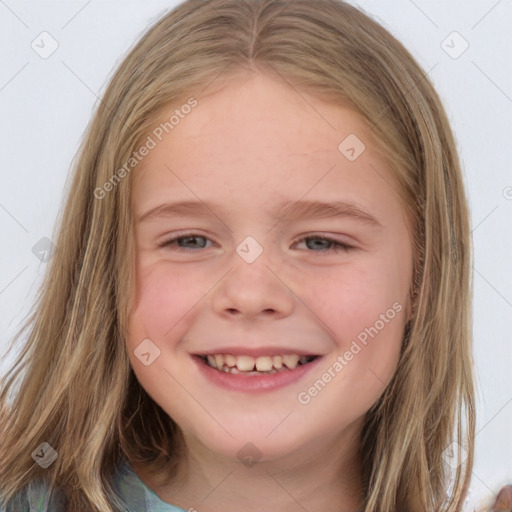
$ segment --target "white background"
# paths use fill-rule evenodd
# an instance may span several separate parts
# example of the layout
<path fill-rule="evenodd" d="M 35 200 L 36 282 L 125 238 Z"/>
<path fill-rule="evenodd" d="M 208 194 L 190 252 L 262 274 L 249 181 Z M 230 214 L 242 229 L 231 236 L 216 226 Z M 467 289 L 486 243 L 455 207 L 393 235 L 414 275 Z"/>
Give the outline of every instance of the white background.
<path fill-rule="evenodd" d="M 444 102 L 458 142 L 471 206 L 474 251 L 474 348 L 478 390 L 477 413 L 476 459 L 467 511 L 480 510 L 503 485 L 512 482 L 512 294 L 511 260 L 512 238 L 512 164 L 511 152 L 512 118 L 512 4 L 511 0 L 433 1 L 420 0 L 378 1 L 363 0 L 357 4 L 393 33 L 409 49 L 432 79 Z M 72 159 L 95 106 L 117 64 L 150 23 L 178 2 L 172 1 L 38 1 L 0 0 L 0 139 L 1 143 L 0 232 L 0 356 L 4 354 L 14 333 L 29 309 L 46 267 L 32 252 L 32 247 L 43 237 L 52 238 L 54 220 L 63 202 L 62 192 Z M 46 30 L 58 43 L 58 48 L 48 59 L 42 59 L 30 46 Z M 452 53 L 459 53 L 464 43 L 455 31 L 470 45 L 458 58 L 452 58 L 442 47 L 450 44 Z M 0 373 L 4 373 L 13 356 L 0 363 Z"/>

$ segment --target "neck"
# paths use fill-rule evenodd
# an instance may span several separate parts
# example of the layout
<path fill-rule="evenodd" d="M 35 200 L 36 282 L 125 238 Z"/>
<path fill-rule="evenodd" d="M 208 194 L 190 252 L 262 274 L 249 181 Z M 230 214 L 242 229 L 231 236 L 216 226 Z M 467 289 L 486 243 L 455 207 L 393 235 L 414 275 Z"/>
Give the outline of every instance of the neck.
<path fill-rule="evenodd" d="M 363 491 L 360 455 L 358 449 L 360 445 L 360 424 L 353 424 L 335 438 L 316 440 L 289 455 L 268 460 L 263 459 L 247 467 L 238 460 L 215 453 L 195 439 L 185 436 L 187 456 L 178 465 L 178 469 L 174 477 L 164 483 L 136 468 L 139 478 L 164 501 L 187 510 L 196 509 L 201 512 L 233 512 L 241 510 L 248 512 L 259 512 L 263 510 L 278 510 L 282 512 L 303 512 L 307 510 L 327 510 L 335 512 L 354 512 L 362 509 Z"/>

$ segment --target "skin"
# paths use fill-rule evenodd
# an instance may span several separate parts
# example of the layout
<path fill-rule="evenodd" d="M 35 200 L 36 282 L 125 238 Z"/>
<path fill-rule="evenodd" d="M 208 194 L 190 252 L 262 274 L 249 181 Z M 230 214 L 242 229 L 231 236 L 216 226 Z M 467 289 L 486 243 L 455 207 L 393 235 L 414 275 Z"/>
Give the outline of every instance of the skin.
<path fill-rule="evenodd" d="M 512 512 L 512 484 L 508 484 L 510 485 L 503 486 L 500 490 L 495 499 L 491 508 L 492 511 L 508 512 Z"/>
<path fill-rule="evenodd" d="M 257 72 L 233 78 L 206 96 L 198 97 L 198 105 L 145 157 L 135 176 L 133 200 L 137 287 L 126 343 L 132 366 L 142 386 L 182 429 L 188 450 L 176 477 L 162 486 L 142 467 L 135 468 L 141 478 L 163 501 L 202 512 L 278 510 L 282 512 L 317 510 L 355 511 L 362 503 L 360 436 L 365 414 L 381 395 L 395 371 L 410 305 L 408 301 L 412 272 L 412 251 L 409 226 L 387 163 L 377 154 L 367 127 L 354 111 L 295 90 L 280 79 Z M 244 346 L 276 345 L 305 350 L 324 356 L 314 371 L 297 382 L 270 392 L 254 394 L 225 390 L 208 382 L 190 356 L 220 345 Z M 376 226 L 349 216 L 319 219 L 270 216 L 282 200 L 348 201 L 370 213 L 380 223 Z M 402 309 L 378 331 L 327 385 L 305 405 L 297 397 L 325 373 L 366 327 L 373 326 L 395 302 Z M 157 217 L 136 222 L 146 211 L 167 201 L 198 200 L 218 203 L 225 209 L 205 216 Z M 348 134 L 355 134 L 367 147 L 355 161 L 349 161 L 337 148 Z M 246 262 L 235 250 L 248 235 L 254 238 L 264 250 L 253 263 Z M 146 367 L 133 353 L 143 339 L 149 339 L 160 349 L 160 356 Z M 262 458 L 248 468 L 236 454 L 250 440 Z M 319 234 L 352 246 L 352 250 L 331 252 L 329 242 L 316 241 Z M 159 243 L 181 235 L 185 229 L 199 236 L 159 248 Z"/>

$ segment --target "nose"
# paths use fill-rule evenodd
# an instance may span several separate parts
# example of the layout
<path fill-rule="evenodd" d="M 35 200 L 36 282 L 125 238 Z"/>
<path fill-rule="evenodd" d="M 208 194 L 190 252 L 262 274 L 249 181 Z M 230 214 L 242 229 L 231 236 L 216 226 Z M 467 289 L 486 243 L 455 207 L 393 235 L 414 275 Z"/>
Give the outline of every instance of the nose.
<path fill-rule="evenodd" d="M 245 261 L 236 254 L 234 258 L 234 266 L 214 289 L 212 301 L 213 308 L 216 313 L 229 318 L 236 317 L 246 318 L 267 317 L 279 318 L 290 315 L 294 308 L 295 298 L 289 283 L 285 282 L 276 270 L 268 265 L 269 262 L 263 253 L 256 261 L 249 263 Z"/>

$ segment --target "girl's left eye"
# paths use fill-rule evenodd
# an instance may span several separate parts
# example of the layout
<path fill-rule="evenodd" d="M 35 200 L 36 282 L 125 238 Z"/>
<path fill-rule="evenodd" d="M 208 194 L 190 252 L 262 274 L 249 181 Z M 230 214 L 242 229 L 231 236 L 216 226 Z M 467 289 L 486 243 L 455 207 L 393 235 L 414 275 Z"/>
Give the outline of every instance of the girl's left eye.
<path fill-rule="evenodd" d="M 320 245 L 317 243 L 309 244 L 308 247 L 312 246 L 317 248 L 322 247 L 326 248 L 326 245 L 330 245 L 332 247 L 324 251 L 319 251 L 325 253 L 330 253 L 347 252 L 355 247 L 347 244 L 324 236 L 314 235 L 312 236 L 305 237 L 297 242 L 306 241 L 320 241 Z M 312 252 L 318 252 L 317 250 Z"/>
<path fill-rule="evenodd" d="M 197 241 L 201 239 L 205 241 L 209 240 L 207 237 L 196 234 L 187 234 L 165 241 L 158 246 L 161 247 L 165 247 L 178 246 L 178 252 L 195 252 L 206 247 L 201 242 L 198 247 Z M 310 248 L 325 248 L 326 250 L 312 252 L 330 253 L 347 252 L 352 249 L 354 249 L 354 247 L 330 238 L 322 236 L 310 236 L 300 239 L 297 243 L 304 241 L 318 241 L 315 243 L 306 245 Z M 192 243 L 196 247 L 183 247 L 180 243 L 182 240 L 185 244 Z"/>

